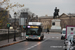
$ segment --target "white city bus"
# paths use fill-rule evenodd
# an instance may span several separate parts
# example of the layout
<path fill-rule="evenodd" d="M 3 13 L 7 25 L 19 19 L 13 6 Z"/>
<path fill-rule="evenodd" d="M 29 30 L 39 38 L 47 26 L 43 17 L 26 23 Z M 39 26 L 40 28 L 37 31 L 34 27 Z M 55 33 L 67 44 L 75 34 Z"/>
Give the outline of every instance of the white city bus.
<path fill-rule="evenodd" d="M 42 32 L 42 26 L 40 22 L 29 22 L 29 25 L 26 26 L 26 39 L 34 39 L 43 40 L 44 36 L 44 34 Z"/>

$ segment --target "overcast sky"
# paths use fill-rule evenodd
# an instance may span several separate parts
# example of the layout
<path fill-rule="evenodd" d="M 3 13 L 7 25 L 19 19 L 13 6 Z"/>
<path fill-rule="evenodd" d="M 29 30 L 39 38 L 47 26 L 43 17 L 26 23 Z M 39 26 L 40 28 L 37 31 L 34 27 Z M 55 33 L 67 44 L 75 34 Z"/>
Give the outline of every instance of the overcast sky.
<path fill-rule="evenodd" d="M 43 16 L 48 15 L 49 16 L 53 16 L 54 10 L 56 6 L 59 10 L 60 8 L 59 14 L 66 13 L 66 14 L 69 13 L 75 13 L 75 0 L 10 0 L 11 3 L 15 3 L 13 2 L 17 3 L 17 2 L 21 4 L 22 4 L 26 5 L 22 8 L 29 8 L 29 10 L 39 16 Z M 14 11 L 18 10 L 19 9 L 15 9 Z"/>

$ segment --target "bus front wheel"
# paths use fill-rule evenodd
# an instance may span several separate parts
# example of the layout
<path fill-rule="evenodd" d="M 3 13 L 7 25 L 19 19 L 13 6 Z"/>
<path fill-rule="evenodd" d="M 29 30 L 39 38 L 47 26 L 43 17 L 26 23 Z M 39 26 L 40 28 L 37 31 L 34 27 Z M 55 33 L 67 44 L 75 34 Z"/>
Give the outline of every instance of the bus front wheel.
<path fill-rule="evenodd" d="M 43 40 L 44 36 L 43 37 L 42 35 L 41 40 Z"/>

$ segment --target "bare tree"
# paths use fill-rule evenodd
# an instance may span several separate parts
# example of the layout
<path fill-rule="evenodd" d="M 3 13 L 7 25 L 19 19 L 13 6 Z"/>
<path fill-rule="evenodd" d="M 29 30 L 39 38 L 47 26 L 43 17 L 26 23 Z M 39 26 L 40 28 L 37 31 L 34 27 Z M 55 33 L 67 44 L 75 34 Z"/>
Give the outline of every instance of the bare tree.
<path fill-rule="evenodd" d="M 13 5 L 12 4 L 11 2 L 10 4 L 10 0 L 4 0 L 0 1 L 0 28 L 5 27 L 7 24 L 9 16 L 9 9 L 13 9 L 11 8 L 15 7 L 19 8 L 17 7 L 23 7 L 24 5 L 25 4 L 22 5 L 17 3 Z M 4 6 L 3 8 L 1 7 Z M 5 26 L 4 27 L 4 25 L 5 25 Z"/>

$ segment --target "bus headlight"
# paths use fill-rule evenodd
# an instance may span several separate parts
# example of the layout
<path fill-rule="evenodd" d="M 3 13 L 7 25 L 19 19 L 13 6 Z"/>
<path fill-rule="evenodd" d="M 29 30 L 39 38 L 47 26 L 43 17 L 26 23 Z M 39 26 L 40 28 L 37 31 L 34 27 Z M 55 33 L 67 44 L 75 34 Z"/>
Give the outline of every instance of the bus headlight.
<path fill-rule="evenodd" d="M 40 40 L 40 37 L 37 38 Z"/>
<path fill-rule="evenodd" d="M 28 38 L 28 36 L 25 37 Z"/>

